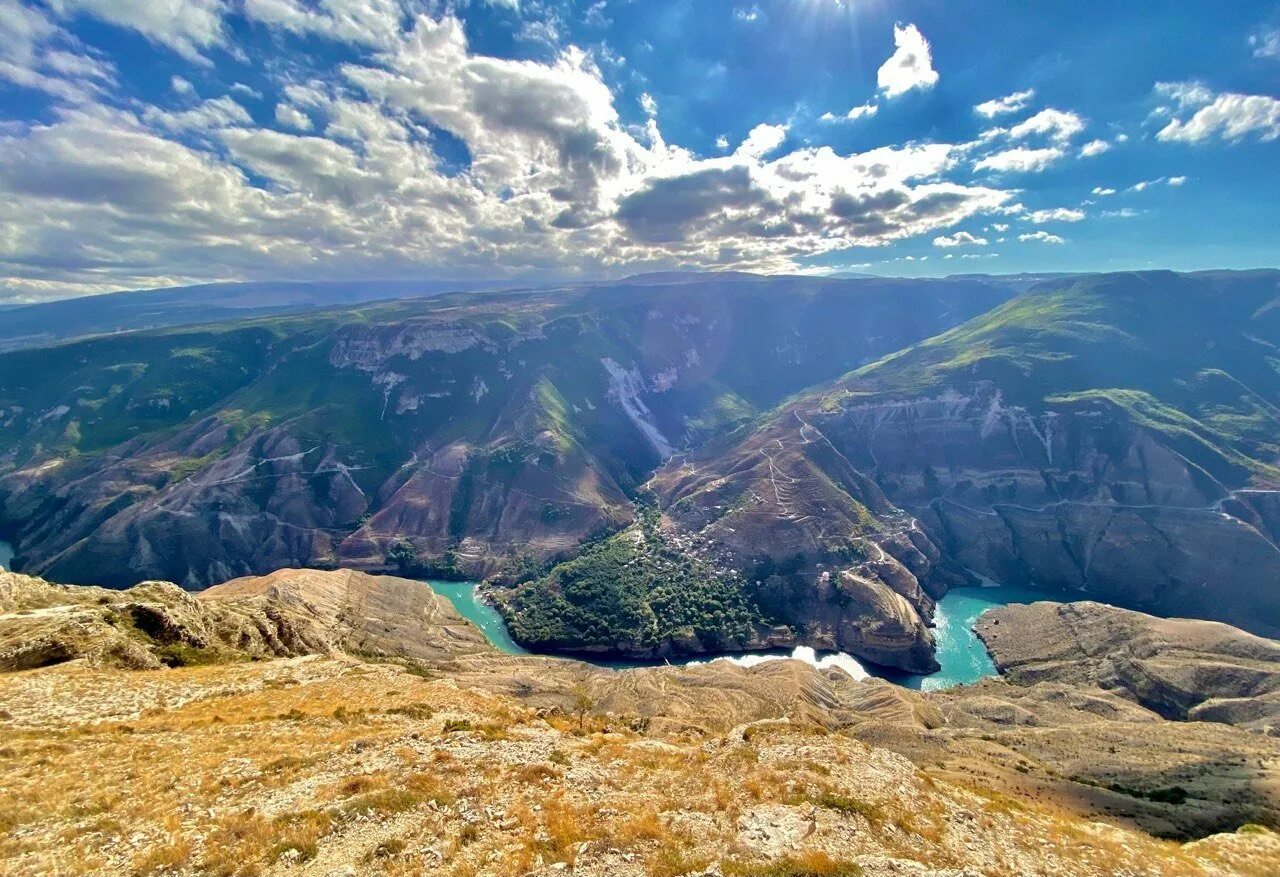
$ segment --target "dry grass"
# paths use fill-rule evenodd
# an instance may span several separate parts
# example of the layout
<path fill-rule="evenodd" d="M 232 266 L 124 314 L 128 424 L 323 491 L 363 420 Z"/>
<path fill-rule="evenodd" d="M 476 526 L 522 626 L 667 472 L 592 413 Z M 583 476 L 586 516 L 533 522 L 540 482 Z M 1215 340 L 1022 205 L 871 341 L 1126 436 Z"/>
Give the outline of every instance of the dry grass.
<path fill-rule="evenodd" d="M 1200 854 L 1136 833 L 1081 822 L 1033 803 L 876 764 L 868 747 L 844 736 L 771 724 L 738 739 L 657 740 L 616 721 L 540 718 L 511 701 L 460 690 L 443 679 L 424 679 L 394 669 L 318 661 L 293 666 L 286 682 L 263 683 L 269 665 L 190 668 L 159 673 L 166 690 L 185 697 L 122 721 L 93 716 L 43 728 L 6 728 L 0 752 L 0 874 L 250 876 L 308 861 L 325 870 L 336 855 L 363 873 L 513 876 L 561 862 L 593 877 L 604 857 L 623 855 L 652 877 L 675 877 L 719 863 L 727 877 L 840 877 L 857 874 L 858 856 L 890 854 L 940 868 L 975 866 L 970 848 L 988 838 L 1001 838 L 1016 854 L 1001 853 L 981 867 L 992 875 L 1029 873 L 1053 860 L 1048 872 L 1101 876 L 1125 867 L 1135 874 L 1201 875 L 1212 869 L 1262 874 L 1231 848 L 1207 848 Z M 755 808 L 782 806 L 802 815 L 813 830 L 798 839 L 792 856 L 770 860 L 741 847 L 740 826 Z M 113 676 L 113 685 L 155 684 L 156 673 Z M 1264 830 L 1241 833 L 1245 843 L 1274 837 Z M 973 821 L 953 819 L 963 809 Z"/>

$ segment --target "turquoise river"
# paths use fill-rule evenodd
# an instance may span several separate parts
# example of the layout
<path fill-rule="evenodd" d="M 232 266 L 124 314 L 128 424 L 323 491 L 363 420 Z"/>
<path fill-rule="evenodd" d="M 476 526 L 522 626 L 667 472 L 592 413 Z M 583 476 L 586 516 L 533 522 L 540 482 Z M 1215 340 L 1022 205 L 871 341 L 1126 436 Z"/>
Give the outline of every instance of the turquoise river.
<path fill-rule="evenodd" d="M 852 656 L 837 652 L 819 652 L 802 646 L 788 652 L 735 653 L 690 660 L 682 663 L 698 663 L 710 660 L 729 660 L 744 666 L 788 657 L 805 661 L 821 668 L 839 667 L 855 678 L 878 676 L 911 688 L 930 690 L 974 682 L 997 673 L 986 651 L 972 629 L 977 618 L 987 609 L 1012 603 L 1028 603 L 1044 599 L 1055 599 L 1052 594 L 1034 589 L 1003 585 L 952 589 L 938 604 L 934 619 L 939 671 L 926 675 L 896 673 L 882 668 L 864 665 Z M 479 596 L 476 583 L 470 582 L 446 582 L 433 580 L 426 583 L 450 602 L 462 615 L 476 624 L 495 648 L 510 654 L 528 653 L 512 639 L 499 613 Z M 9 570 L 13 555 L 11 546 L 0 541 L 0 570 Z M 636 663 L 600 661 L 606 666 L 625 667 L 642 666 Z"/>
<path fill-rule="evenodd" d="M 736 653 L 685 661 L 680 663 L 700 663 L 709 660 L 728 660 L 746 666 L 787 657 L 803 660 L 821 668 L 840 667 L 856 679 L 875 675 L 911 688 L 930 690 L 971 683 L 996 674 L 994 665 L 972 628 L 978 617 L 987 609 L 1012 603 L 1026 603 L 1055 598 L 1052 594 L 1034 589 L 1004 585 L 954 588 L 939 601 L 934 618 L 938 660 L 942 669 L 929 675 L 896 673 L 882 668 L 868 667 L 849 655 L 837 652 L 819 652 L 807 647 L 798 647 L 790 652 Z M 512 640 L 499 613 L 479 596 L 475 583 L 429 581 L 429 585 L 438 593 L 447 598 L 462 615 L 477 624 L 497 649 L 512 654 L 528 653 Z M 626 662 L 599 662 L 612 667 L 641 666 Z"/>

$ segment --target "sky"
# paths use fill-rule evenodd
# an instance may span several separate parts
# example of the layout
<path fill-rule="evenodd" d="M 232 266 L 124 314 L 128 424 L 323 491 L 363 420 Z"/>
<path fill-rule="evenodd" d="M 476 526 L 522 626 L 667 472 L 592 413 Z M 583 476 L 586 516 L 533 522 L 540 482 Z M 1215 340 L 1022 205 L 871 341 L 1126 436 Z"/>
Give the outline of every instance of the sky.
<path fill-rule="evenodd" d="M 1280 266 L 1280 2 L 1153 0 L 498 0 L 0 0 L 0 304 L 129 289 L 240 279 L 506 278 L 534 282 L 597 278 L 673 269 L 908 276 L 1149 268 L 1197 269 Z"/>

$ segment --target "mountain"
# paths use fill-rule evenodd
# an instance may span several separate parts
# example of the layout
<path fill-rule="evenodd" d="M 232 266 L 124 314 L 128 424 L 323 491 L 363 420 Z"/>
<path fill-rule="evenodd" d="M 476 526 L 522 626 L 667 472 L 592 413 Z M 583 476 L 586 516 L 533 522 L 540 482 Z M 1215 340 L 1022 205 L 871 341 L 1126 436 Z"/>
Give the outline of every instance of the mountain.
<path fill-rule="evenodd" d="M 668 462 L 650 482 L 673 538 L 712 542 L 731 566 L 770 574 L 753 577 L 781 603 L 843 607 L 839 619 L 867 610 L 859 654 L 872 657 L 887 641 L 913 655 L 921 649 L 933 600 L 957 582 L 983 577 L 1009 583 L 1030 583 L 1150 612 L 1227 621 L 1264 636 L 1280 633 L 1277 465 L 1280 433 L 1280 274 L 1273 272 L 1178 274 L 1148 272 L 1073 278 L 1045 283 L 954 329 L 906 348 L 799 395 L 753 425 Z"/>
<path fill-rule="evenodd" d="M 745 422 L 794 393 L 987 311 L 1011 295 L 1001 285 L 972 281 L 860 281 L 698 275 L 557 290 L 467 293 L 201 326 L 113 335 L 0 355 L 0 426 L 16 439 L 0 455 L 0 533 L 15 544 L 18 568 L 62 580 L 121 586 L 162 578 L 193 588 L 289 566 L 386 568 L 452 574 L 517 576 L 633 521 L 636 491 L 667 456 Z"/>
<path fill-rule="evenodd" d="M 489 592 L 519 640 L 540 650 L 654 657 L 802 644 L 849 651 L 868 661 L 918 672 L 935 669 L 932 606 L 951 587 L 984 579 L 1031 584 L 1151 613 L 1225 621 L 1265 637 L 1280 632 L 1280 492 L 1279 273 L 1262 272 L 1148 273 L 1052 277 L 1019 295 L 992 279 L 868 280 L 665 274 L 568 289 L 467 293 L 105 337 L 0 355 L 0 422 L 15 439 L 0 458 L 0 534 L 15 543 L 18 569 L 119 588 L 153 578 L 194 588 L 282 567 L 317 567 L 491 578 Z"/>
<path fill-rule="evenodd" d="M 1280 852 L 1275 737 L 1216 721 L 1171 721 L 1091 682 L 991 681 L 941 692 L 918 692 L 792 661 L 770 661 L 748 670 L 725 661 L 618 671 L 549 657 L 501 655 L 479 645 L 480 633 L 422 584 L 352 572 L 283 570 L 264 578 L 234 581 L 194 596 L 163 582 L 112 592 L 0 573 L 0 661 L 12 642 L 61 641 L 69 647 L 0 675 L 5 783 L 0 871 L 14 875 L 507 873 L 593 877 L 824 875 L 951 877 L 962 874 L 1035 873 L 1050 877 L 1270 875 Z M 1001 640 L 1017 653 L 1036 641 L 1038 626 L 1001 625 Z"/>
<path fill-rule="evenodd" d="M 171 327 L 385 300 L 422 297 L 446 292 L 519 287 L 517 283 L 498 281 L 353 281 L 303 282 L 275 281 L 218 283 L 162 289 L 120 292 L 19 306 L 0 305 L 0 351 L 40 346 L 81 337 L 152 328 Z"/>

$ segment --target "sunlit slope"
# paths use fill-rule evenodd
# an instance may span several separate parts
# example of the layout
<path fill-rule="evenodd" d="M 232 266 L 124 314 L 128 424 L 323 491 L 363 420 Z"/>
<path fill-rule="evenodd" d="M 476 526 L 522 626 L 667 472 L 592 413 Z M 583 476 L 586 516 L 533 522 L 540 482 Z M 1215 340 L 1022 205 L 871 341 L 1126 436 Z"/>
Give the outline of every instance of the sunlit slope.
<path fill-rule="evenodd" d="M 0 526 L 27 569 L 64 579 L 119 585 L 157 576 L 195 586 L 287 565 L 386 564 L 391 547 L 405 571 L 486 573 L 521 569 L 572 549 L 587 537 L 623 527 L 633 517 L 630 496 L 667 454 L 732 428 L 791 394 L 987 310 L 1010 296 L 1000 285 L 979 281 L 833 281 L 710 275 L 526 293 L 475 293 L 107 337 L 0 355 L 0 421 L 11 440 L 0 457 Z"/>
<path fill-rule="evenodd" d="M 941 562 L 908 564 L 926 590 L 935 591 L 971 571 L 999 580 L 1086 590 L 1101 599 L 1155 611 L 1227 620 L 1265 634 L 1280 629 L 1280 555 L 1275 544 L 1280 508 L 1275 492 L 1280 393 L 1277 272 L 1190 274 L 1143 272 L 1054 281 L 957 327 L 807 392 L 749 432 L 667 466 L 653 481 L 673 522 L 755 557 L 771 532 L 785 534 L 791 550 L 805 554 L 812 578 L 825 566 L 864 571 L 884 550 L 904 560 L 926 540 L 941 553 Z M 868 475 L 890 501 L 916 518 L 906 525 L 878 511 L 850 470 Z M 836 527 L 820 510 L 841 508 L 853 500 L 872 510 L 882 532 L 861 522 Z"/>

